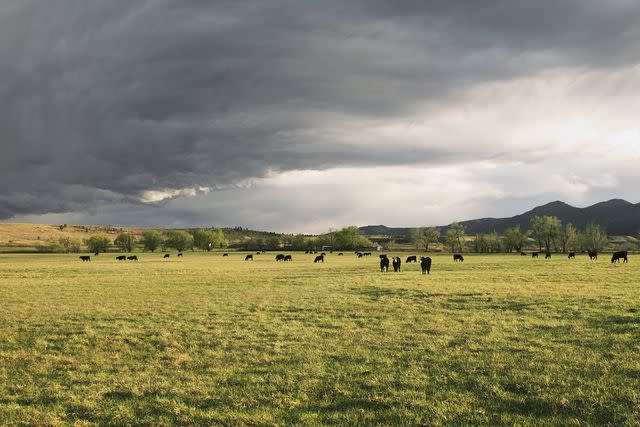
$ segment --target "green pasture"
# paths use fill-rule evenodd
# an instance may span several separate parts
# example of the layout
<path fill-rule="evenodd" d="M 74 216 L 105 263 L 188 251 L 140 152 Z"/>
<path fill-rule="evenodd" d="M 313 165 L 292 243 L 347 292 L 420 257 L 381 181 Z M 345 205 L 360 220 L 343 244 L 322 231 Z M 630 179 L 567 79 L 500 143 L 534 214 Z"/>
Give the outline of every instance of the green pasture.
<path fill-rule="evenodd" d="M 244 262 L 244 253 L 190 253 L 163 261 L 162 254 L 138 253 L 140 262 L 116 262 L 113 254 L 103 254 L 83 264 L 75 255 L 0 254 L 0 425 L 407 425 L 640 425 L 640 256 L 632 255 L 628 264 L 611 264 L 607 255 L 593 262 L 583 255 L 572 261 L 559 254 L 548 260 L 512 255 L 465 256 L 465 263 L 453 263 L 449 255 L 434 255 L 431 275 L 423 277 L 418 264 L 404 265 L 402 273 L 379 273 L 377 253 L 368 258 L 330 254 L 324 264 L 313 264 L 313 255 L 293 253 L 293 263 L 275 263 L 273 253 L 254 255 L 254 262 Z"/>

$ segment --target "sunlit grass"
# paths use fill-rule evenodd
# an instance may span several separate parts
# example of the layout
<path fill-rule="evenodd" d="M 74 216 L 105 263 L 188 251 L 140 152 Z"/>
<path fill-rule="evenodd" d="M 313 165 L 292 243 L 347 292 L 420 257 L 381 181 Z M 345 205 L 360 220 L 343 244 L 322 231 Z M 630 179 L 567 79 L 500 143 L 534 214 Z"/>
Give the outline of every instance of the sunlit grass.
<path fill-rule="evenodd" d="M 294 254 L 294 263 L 275 263 L 273 254 L 255 255 L 255 262 L 243 262 L 244 254 L 188 254 L 182 259 L 163 260 L 160 254 L 142 254 L 140 262 L 117 263 L 112 255 L 102 255 L 85 264 L 72 255 L 0 255 L 0 424 L 219 424 L 224 425 L 385 424 L 389 425 L 442 424 L 618 425 L 640 423 L 640 260 L 632 256 L 628 265 L 612 265 L 605 258 L 593 263 L 584 256 L 572 261 L 558 255 L 547 261 L 514 256 L 467 256 L 464 264 L 454 264 L 448 256 L 435 256 L 431 276 L 421 276 L 418 264 L 403 265 L 403 273 L 379 274 L 377 257 L 361 259 L 329 255 L 325 264 L 313 264 L 311 255 Z"/>

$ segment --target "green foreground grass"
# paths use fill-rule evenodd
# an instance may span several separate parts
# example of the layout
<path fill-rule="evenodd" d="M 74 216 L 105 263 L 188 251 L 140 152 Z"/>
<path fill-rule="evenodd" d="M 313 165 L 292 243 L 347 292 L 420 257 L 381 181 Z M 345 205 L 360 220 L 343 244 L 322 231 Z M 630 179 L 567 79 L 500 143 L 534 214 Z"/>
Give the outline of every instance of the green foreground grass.
<path fill-rule="evenodd" d="M 418 265 L 405 265 L 402 273 L 379 274 L 377 257 L 361 259 L 329 255 L 325 264 L 313 264 L 311 255 L 294 254 L 294 263 L 276 263 L 272 254 L 256 255 L 255 262 L 243 262 L 243 254 L 188 254 L 182 259 L 163 260 L 160 254 L 139 254 L 141 262 L 117 263 L 112 255 L 102 255 L 85 264 L 72 255 L 0 255 L 0 425 L 25 424 L 50 425 L 78 424 L 351 425 L 481 424 L 556 425 L 640 425 L 640 257 L 632 256 L 628 265 L 613 265 L 605 258 L 593 263 L 583 256 L 573 261 L 559 256 L 547 261 L 515 256 L 468 256 L 463 264 L 454 264 L 448 256 L 435 255 L 431 276 L 421 276 Z"/>

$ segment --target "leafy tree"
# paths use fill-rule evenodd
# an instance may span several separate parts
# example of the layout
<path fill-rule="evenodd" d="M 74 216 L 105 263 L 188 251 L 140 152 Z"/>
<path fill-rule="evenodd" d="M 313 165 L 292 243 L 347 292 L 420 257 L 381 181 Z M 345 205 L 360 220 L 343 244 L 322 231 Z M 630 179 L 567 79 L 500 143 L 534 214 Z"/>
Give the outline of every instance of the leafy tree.
<path fill-rule="evenodd" d="M 210 251 L 214 248 L 222 247 L 226 242 L 223 231 L 219 229 L 196 229 L 193 233 L 193 243 L 194 247 L 204 250 Z"/>
<path fill-rule="evenodd" d="M 452 222 L 454 223 L 450 224 L 445 236 L 445 240 L 450 247 L 452 252 L 456 252 L 456 249 L 462 253 L 463 247 L 463 243 L 465 236 L 465 230 L 464 226 L 457 222 Z"/>
<path fill-rule="evenodd" d="M 59 240 L 60 247 L 62 247 L 63 251 L 67 253 L 73 252 L 75 253 L 79 252 L 80 248 L 80 243 L 78 240 L 72 239 L 68 237 L 61 237 Z"/>
<path fill-rule="evenodd" d="M 106 252 L 110 244 L 110 240 L 105 237 L 94 236 L 83 240 L 89 251 L 97 253 L 102 252 Z"/>
<path fill-rule="evenodd" d="M 346 250 L 353 250 L 374 245 L 369 239 L 361 235 L 360 229 L 355 226 L 348 226 L 338 231 L 332 232 L 334 245 L 336 248 Z"/>
<path fill-rule="evenodd" d="M 579 238 L 581 246 L 584 250 L 591 251 L 601 251 L 605 247 L 608 242 L 608 237 L 604 229 L 600 225 L 594 224 L 588 224 L 585 229 L 583 233 L 581 233 Z"/>
<path fill-rule="evenodd" d="M 534 237 L 538 243 L 541 252 L 544 245 L 547 252 L 550 252 L 552 245 L 556 250 L 558 249 L 557 244 L 562 229 L 560 220 L 554 216 L 534 216 L 531 220 L 531 224 Z"/>
<path fill-rule="evenodd" d="M 301 234 L 298 234 L 293 237 L 291 241 L 291 246 L 293 250 L 303 250 L 307 248 L 307 244 L 305 236 Z"/>
<path fill-rule="evenodd" d="M 173 230 L 166 233 L 165 245 L 170 248 L 172 248 L 180 252 L 190 248 L 193 246 L 193 236 L 189 233 L 185 231 L 181 230 Z"/>
<path fill-rule="evenodd" d="M 517 252 L 521 252 L 529 236 L 529 232 L 522 232 L 519 225 L 514 227 L 506 229 L 503 234 L 503 241 L 506 251 L 511 252 L 513 249 Z"/>
<path fill-rule="evenodd" d="M 575 250 L 578 244 L 578 234 L 577 230 L 573 224 L 569 223 L 561 227 L 559 235 L 559 242 L 561 251 L 564 253 Z"/>
<path fill-rule="evenodd" d="M 113 243 L 123 252 L 132 252 L 135 241 L 134 236 L 129 233 L 120 233 L 116 238 Z"/>
<path fill-rule="evenodd" d="M 281 241 L 280 237 L 276 236 L 271 236 L 266 239 L 265 245 L 268 250 L 277 250 L 281 248 Z"/>
<path fill-rule="evenodd" d="M 428 252 L 430 244 L 438 242 L 440 235 L 440 230 L 436 227 L 430 226 L 432 227 L 415 228 L 410 231 L 410 237 L 412 241 L 416 244 L 416 247 L 425 248 L 425 252 Z"/>
<path fill-rule="evenodd" d="M 145 250 L 149 250 L 149 251 L 153 252 L 159 247 L 163 244 L 163 237 L 161 233 L 155 230 L 147 230 L 142 232 L 142 237 L 141 242 Z"/>

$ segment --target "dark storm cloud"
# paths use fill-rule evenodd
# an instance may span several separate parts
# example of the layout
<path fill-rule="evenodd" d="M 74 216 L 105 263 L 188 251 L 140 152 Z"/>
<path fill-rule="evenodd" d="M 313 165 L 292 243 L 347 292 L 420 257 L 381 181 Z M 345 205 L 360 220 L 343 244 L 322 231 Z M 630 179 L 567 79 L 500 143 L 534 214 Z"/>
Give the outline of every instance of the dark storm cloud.
<path fill-rule="evenodd" d="M 136 1 L 38 0 L 7 0 L 0 7 L 0 218 L 21 214 L 80 211 L 112 204 L 135 205 L 145 191 L 231 184 L 272 171 L 370 165 L 436 164 L 500 156 L 504 146 L 472 145 L 463 152 L 451 149 L 441 140 L 426 140 L 409 148 L 401 138 L 378 138 L 368 130 L 387 118 L 400 120 L 418 107 L 434 109 L 472 84 L 532 74 L 543 69 L 560 67 L 615 68 L 637 61 L 640 53 L 640 3 L 629 1 L 462 1 L 350 2 L 147 0 Z"/>

